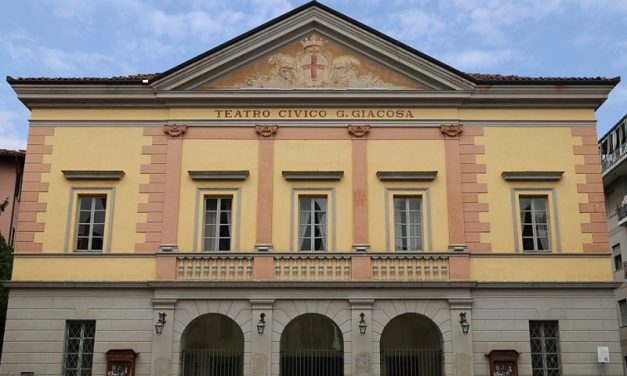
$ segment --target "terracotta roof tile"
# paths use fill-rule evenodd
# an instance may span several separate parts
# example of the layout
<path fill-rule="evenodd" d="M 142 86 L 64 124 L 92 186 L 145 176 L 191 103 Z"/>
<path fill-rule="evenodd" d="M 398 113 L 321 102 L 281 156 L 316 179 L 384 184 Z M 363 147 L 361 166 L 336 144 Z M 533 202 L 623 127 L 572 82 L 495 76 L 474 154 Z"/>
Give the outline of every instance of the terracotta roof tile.
<path fill-rule="evenodd" d="M 478 81 L 548 81 L 614 81 L 618 79 L 617 77 L 565 77 L 529 76 L 508 75 L 496 74 L 474 73 L 468 73 L 466 74 Z"/>
<path fill-rule="evenodd" d="M 25 157 L 26 151 L 27 150 L 14 150 L 4 149 L 0 149 L 0 156 L 6 156 L 13 157 L 11 156 L 20 157 Z"/>

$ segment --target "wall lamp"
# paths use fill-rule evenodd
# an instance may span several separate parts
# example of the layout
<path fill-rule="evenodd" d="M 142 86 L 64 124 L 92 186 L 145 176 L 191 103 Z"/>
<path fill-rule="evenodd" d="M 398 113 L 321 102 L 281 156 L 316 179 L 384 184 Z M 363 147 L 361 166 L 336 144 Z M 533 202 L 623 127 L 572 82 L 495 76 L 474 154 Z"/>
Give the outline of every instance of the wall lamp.
<path fill-rule="evenodd" d="M 260 319 L 257 325 L 257 326 L 258 333 L 261 337 L 264 333 L 266 325 L 265 318 L 265 313 L 260 313 Z"/>
<path fill-rule="evenodd" d="M 364 318 L 365 316 L 364 312 L 360 313 L 360 320 L 358 325 L 360 334 L 363 335 L 365 335 L 367 327 L 367 325 Z"/>
<path fill-rule="evenodd" d="M 159 315 L 159 317 L 157 321 L 154 326 L 155 326 L 155 331 L 157 335 L 161 335 L 165 326 L 166 322 L 167 322 L 166 319 L 167 314 L 165 312 L 161 312 L 157 314 Z"/>
<path fill-rule="evenodd" d="M 460 317 L 460 321 L 459 322 L 461 326 L 462 331 L 464 335 L 467 335 L 469 330 L 470 325 L 467 320 L 466 316 L 466 312 L 460 312 L 459 317 Z"/>

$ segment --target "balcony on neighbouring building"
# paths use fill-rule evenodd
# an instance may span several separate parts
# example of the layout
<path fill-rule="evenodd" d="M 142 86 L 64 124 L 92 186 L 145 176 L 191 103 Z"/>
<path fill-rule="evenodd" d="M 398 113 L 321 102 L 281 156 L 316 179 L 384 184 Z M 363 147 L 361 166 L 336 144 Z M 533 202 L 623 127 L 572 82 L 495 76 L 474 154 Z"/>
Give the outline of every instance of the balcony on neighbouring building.
<path fill-rule="evenodd" d="M 625 226 L 627 226 L 627 204 L 621 204 L 616 207 L 616 212 L 618 223 L 618 225 Z"/>
<path fill-rule="evenodd" d="M 627 155 L 627 116 L 625 116 L 614 125 L 599 141 L 599 149 L 601 160 L 602 173 L 605 175 L 607 173 L 625 159 L 625 155 Z"/>

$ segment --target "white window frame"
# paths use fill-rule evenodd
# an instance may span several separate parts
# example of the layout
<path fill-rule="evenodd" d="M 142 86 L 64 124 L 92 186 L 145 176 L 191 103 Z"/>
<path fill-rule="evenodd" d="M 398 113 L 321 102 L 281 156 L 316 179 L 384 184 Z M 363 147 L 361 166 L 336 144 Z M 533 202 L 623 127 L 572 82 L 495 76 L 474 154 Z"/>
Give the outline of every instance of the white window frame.
<path fill-rule="evenodd" d="M 395 229 L 394 206 L 394 198 L 403 196 L 410 197 L 419 197 L 421 200 L 421 244 L 421 250 L 410 250 L 404 251 L 400 250 L 397 252 L 429 252 L 433 250 L 433 241 L 431 219 L 431 201 L 430 203 L 431 192 L 429 188 L 421 187 L 384 187 L 385 212 L 386 252 L 395 252 Z"/>
<path fill-rule="evenodd" d="M 204 195 L 203 206 L 204 217 L 203 224 L 202 249 L 205 252 L 228 252 L 232 250 L 233 246 L 233 221 L 234 217 L 233 208 L 233 203 L 234 199 L 233 196 L 224 196 L 222 195 L 216 196 Z M 227 199 L 231 201 L 231 206 L 229 210 L 231 214 L 231 219 L 228 224 L 229 230 L 229 249 L 220 249 L 220 240 L 225 238 L 220 236 L 220 228 L 223 224 L 219 221 L 223 212 L 221 206 L 223 199 Z M 207 204 L 208 200 L 216 200 L 216 216 L 214 225 L 215 227 L 215 243 L 214 249 L 205 249 L 205 240 L 209 238 L 206 233 L 208 216 Z"/>
<path fill-rule="evenodd" d="M 336 189 L 333 187 L 294 187 L 290 189 L 290 233 L 289 248 L 291 252 L 299 252 L 300 245 L 299 240 L 299 196 L 327 196 L 327 214 L 326 218 L 327 224 L 326 231 L 327 243 L 326 252 L 335 252 L 336 248 Z M 323 251 L 314 251 L 318 253 Z"/>
<path fill-rule="evenodd" d="M 64 248 L 65 252 L 90 253 L 100 253 L 111 252 L 112 234 L 116 192 L 116 187 L 71 187 L 69 191 Z M 80 209 L 79 203 L 81 197 L 95 196 L 106 197 L 105 218 L 103 237 L 103 250 L 77 250 L 76 245 L 78 234 L 78 228 Z"/>
<path fill-rule="evenodd" d="M 511 193 L 512 217 L 514 240 L 514 246 L 516 254 L 521 252 L 532 254 L 555 253 L 561 253 L 561 242 L 559 222 L 557 207 L 557 196 L 554 188 L 538 187 L 526 187 L 524 188 L 512 188 Z M 546 198 L 547 218 L 548 227 L 549 249 L 540 251 L 532 250 L 523 250 L 523 242 L 520 200 L 520 196 L 540 196 Z"/>
<path fill-rule="evenodd" d="M 237 253 L 240 249 L 240 228 L 242 197 L 241 192 L 241 188 L 237 187 L 196 187 L 194 210 L 194 223 L 193 246 L 193 252 L 204 252 L 204 237 L 205 231 L 204 227 L 205 221 L 205 198 L 218 197 L 232 197 L 231 210 L 231 239 L 230 250 Z"/>
<path fill-rule="evenodd" d="M 423 232 L 423 201 L 421 195 L 403 195 L 395 194 L 392 198 L 392 204 L 394 220 L 394 245 L 395 251 L 406 252 L 419 251 L 423 251 L 423 243 L 424 239 Z M 403 200 L 404 207 L 401 211 L 405 214 L 406 222 L 404 225 L 405 229 L 406 237 L 401 236 L 395 232 L 399 224 L 397 222 L 396 200 Z M 412 223 L 411 220 L 410 200 L 417 200 L 419 209 L 418 210 L 419 215 L 418 216 L 419 219 L 417 223 Z M 413 248 L 411 246 L 410 236 L 408 235 L 412 233 L 411 228 L 418 225 L 419 229 L 418 234 L 418 242 L 417 247 Z M 401 244 L 404 237 L 407 242 L 407 249 L 400 249 L 398 243 L 397 238 L 401 238 Z"/>
<path fill-rule="evenodd" d="M 63 359 L 63 365 L 62 363 L 63 370 L 62 374 L 65 376 L 68 370 L 66 367 L 67 362 L 66 359 L 70 354 L 68 351 L 68 343 L 70 339 L 70 325 L 75 324 L 80 325 L 80 332 L 78 349 L 78 353 L 70 353 L 77 355 L 77 366 L 76 370 L 78 375 L 87 370 L 93 371 L 96 327 L 96 322 L 93 320 L 67 320 L 66 325 L 64 346 Z M 92 339 L 92 346 L 91 350 L 92 362 L 91 367 L 82 367 L 83 356 L 87 353 L 83 352 L 85 339 Z M 86 325 L 94 325 L 93 331 L 94 335 L 93 337 L 86 337 L 85 334 Z"/>
<path fill-rule="evenodd" d="M 551 242 L 549 210 L 549 203 L 548 196 L 542 195 L 524 195 L 520 194 L 518 198 L 520 216 L 522 217 L 523 209 L 521 205 L 522 200 L 526 199 L 530 200 L 530 208 L 529 210 L 531 214 L 530 223 L 532 233 L 531 237 L 524 235 L 525 225 L 521 219 L 521 232 L 522 250 L 525 252 L 551 252 Z M 537 222 L 536 214 L 543 211 L 545 212 L 546 223 Z M 525 249 L 525 239 L 532 238 L 533 249 Z M 542 236 L 538 233 L 539 226 L 546 226 L 546 237 Z M 542 242 L 545 238 L 548 246 L 547 249 L 539 249 L 538 242 Z M 544 203 L 544 211 L 536 207 L 541 199 Z"/>
<path fill-rule="evenodd" d="M 78 252 L 102 252 L 105 245 L 106 231 L 105 233 L 106 221 L 107 205 L 108 199 L 106 195 L 99 195 L 79 195 L 77 202 L 77 209 L 76 224 L 74 240 L 74 249 Z M 86 238 L 80 235 L 79 230 L 81 225 L 88 225 L 87 245 L 87 249 L 78 249 L 79 238 Z M 94 249 L 93 240 L 99 237 L 94 235 L 94 226 L 101 224 L 103 228 L 102 235 L 102 243 L 100 249 Z M 80 207 L 83 200 L 89 200 L 89 222 L 85 223 L 81 223 L 81 214 L 84 210 Z M 105 199 L 103 210 L 97 210 L 96 207 L 97 199 Z M 96 212 L 104 212 L 102 223 L 98 222 L 95 222 Z"/>
<path fill-rule="evenodd" d="M 541 336 L 536 338 L 541 341 L 542 353 L 531 353 L 531 357 L 534 354 L 541 354 L 543 362 L 542 370 L 544 375 L 548 375 L 548 369 L 546 359 L 549 354 L 557 354 L 558 366 L 559 374 L 562 375 L 561 369 L 562 365 L 561 346 L 559 332 L 559 322 L 556 320 L 529 320 L 529 330 L 530 342 L 534 337 L 530 336 L 532 335 L 531 325 L 539 325 L 541 328 Z M 556 334 L 554 338 L 555 339 L 557 348 L 555 353 L 549 353 L 546 349 L 546 342 L 547 338 L 552 338 L 554 337 L 546 337 L 546 326 L 550 324 L 551 325 L 555 325 L 555 332 Z M 533 370 L 533 363 L 532 365 L 532 372 Z"/>
<path fill-rule="evenodd" d="M 298 216 L 299 220 L 298 227 L 298 252 L 327 252 L 329 247 L 328 240 L 328 231 L 329 201 L 327 195 L 299 195 L 298 202 Z M 315 223 L 316 212 L 317 212 L 315 208 L 316 199 L 324 199 L 324 219 L 323 223 Z M 301 249 L 302 242 L 305 238 L 301 232 L 302 226 L 309 226 L 310 236 L 308 237 L 310 245 L 309 249 Z M 301 213 L 306 211 L 309 219 L 307 224 L 300 223 Z M 324 238 L 320 237 L 316 237 L 316 227 L 321 226 L 324 230 Z M 315 249 L 316 239 L 322 239 L 324 245 L 323 249 Z M 309 208 L 304 208 L 307 210 L 303 210 L 302 203 L 303 199 L 310 199 L 309 204 Z"/>

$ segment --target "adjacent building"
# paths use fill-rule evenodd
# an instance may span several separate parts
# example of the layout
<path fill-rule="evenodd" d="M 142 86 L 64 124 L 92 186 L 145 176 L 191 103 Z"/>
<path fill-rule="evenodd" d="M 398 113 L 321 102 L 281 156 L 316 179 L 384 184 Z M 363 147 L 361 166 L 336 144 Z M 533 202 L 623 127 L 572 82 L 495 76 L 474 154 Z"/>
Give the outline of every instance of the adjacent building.
<path fill-rule="evenodd" d="M 594 114 L 620 78 L 526 77 L 463 73 L 319 3 L 313 1 L 163 73 L 113 78 L 8 78 L 8 82 L 31 112 L 24 179 L 1 373 L 29 375 L 372 375 L 621 375 L 622 371 L 614 282 Z"/>
<path fill-rule="evenodd" d="M 4 237 L 8 244 L 13 244 L 16 230 L 18 212 L 19 212 L 20 193 L 22 181 L 25 156 L 25 151 L 21 150 L 14 150 L 0 149 L 0 234 Z"/>
<path fill-rule="evenodd" d="M 627 250 L 627 232 L 625 228 L 627 224 L 627 163 L 625 163 L 627 154 L 627 116 L 624 116 L 599 140 L 599 149 L 601 157 L 602 175 L 606 198 L 609 238 L 612 255 L 614 276 L 616 281 L 625 281 L 624 264 L 623 260 L 627 260 L 627 254 L 623 255 L 623 250 Z M 620 325 L 621 348 L 624 359 L 627 355 L 627 309 L 627 288 L 623 283 L 616 291 Z M 626 368 L 627 361 L 623 361 Z"/>

